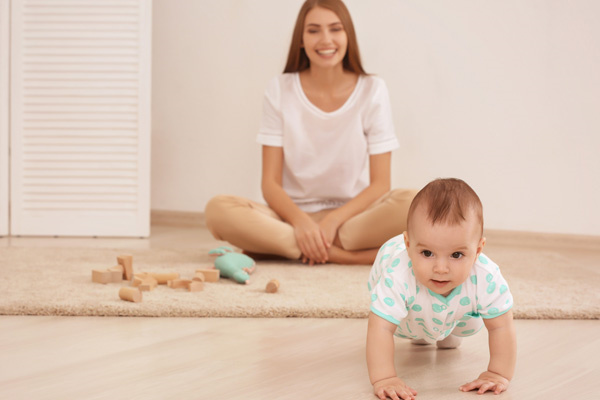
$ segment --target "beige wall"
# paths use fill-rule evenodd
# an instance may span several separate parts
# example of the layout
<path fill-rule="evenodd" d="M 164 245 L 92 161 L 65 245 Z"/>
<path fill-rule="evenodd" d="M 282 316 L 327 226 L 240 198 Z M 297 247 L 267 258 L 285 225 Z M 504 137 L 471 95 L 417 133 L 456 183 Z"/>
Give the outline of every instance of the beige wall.
<path fill-rule="evenodd" d="M 434 177 L 460 177 L 473 186 L 483 200 L 487 228 L 526 231 L 600 235 L 600 26 L 596 18 L 600 13 L 600 2 L 593 0 L 552 1 L 506 0 L 455 1 L 345 0 L 354 18 L 366 70 L 384 78 L 389 86 L 397 133 L 403 147 L 394 153 L 393 184 L 397 187 L 421 187 Z M 283 68 L 293 24 L 302 0 L 154 0 L 153 63 L 152 210 L 201 211 L 208 200 L 217 193 L 230 193 L 260 200 L 260 147 L 255 143 L 266 82 Z"/>

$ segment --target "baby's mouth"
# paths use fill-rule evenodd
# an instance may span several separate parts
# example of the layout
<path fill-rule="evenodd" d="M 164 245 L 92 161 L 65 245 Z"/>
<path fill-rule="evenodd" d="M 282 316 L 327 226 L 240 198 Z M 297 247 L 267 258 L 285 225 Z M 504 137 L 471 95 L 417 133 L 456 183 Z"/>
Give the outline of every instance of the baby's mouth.
<path fill-rule="evenodd" d="M 450 281 L 433 280 L 432 278 L 431 282 L 437 287 L 441 288 L 447 285 Z"/>

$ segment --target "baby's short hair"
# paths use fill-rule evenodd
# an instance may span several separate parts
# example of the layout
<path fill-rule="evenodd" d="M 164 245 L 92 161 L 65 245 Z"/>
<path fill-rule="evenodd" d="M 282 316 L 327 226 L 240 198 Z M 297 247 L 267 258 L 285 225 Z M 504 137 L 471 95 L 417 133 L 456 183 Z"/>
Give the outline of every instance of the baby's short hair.
<path fill-rule="evenodd" d="M 472 188 L 462 180 L 454 178 L 440 178 L 431 182 L 418 192 L 411 204 L 408 212 L 407 223 L 407 230 L 409 227 L 411 218 L 415 211 L 420 206 L 424 206 L 428 218 L 433 225 L 439 222 L 445 222 L 452 225 L 459 224 L 466 219 L 467 213 L 471 210 L 475 212 L 475 216 L 479 221 L 483 233 L 483 213 L 482 204 L 478 196 Z"/>

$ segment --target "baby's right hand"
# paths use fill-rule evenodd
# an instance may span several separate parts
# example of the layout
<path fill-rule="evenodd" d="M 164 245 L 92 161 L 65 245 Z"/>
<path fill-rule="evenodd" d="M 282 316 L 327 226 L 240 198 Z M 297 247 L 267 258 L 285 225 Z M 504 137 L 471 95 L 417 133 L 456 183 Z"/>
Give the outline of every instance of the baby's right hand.
<path fill-rule="evenodd" d="M 389 378 L 378 381 L 373 384 L 374 394 L 382 400 L 384 400 L 388 397 L 394 400 L 414 400 L 418 392 L 407 385 L 398 377 L 392 377 L 394 378 Z"/>

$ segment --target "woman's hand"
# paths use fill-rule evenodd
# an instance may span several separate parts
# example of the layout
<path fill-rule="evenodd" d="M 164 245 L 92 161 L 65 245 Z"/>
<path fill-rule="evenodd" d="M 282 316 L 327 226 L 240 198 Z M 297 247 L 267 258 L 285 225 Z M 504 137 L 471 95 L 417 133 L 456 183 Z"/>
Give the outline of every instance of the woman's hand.
<path fill-rule="evenodd" d="M 294 225 L 294 231 L 297 243 L 302 253 L 302 262 L 306 263 L 307 261 L 311 266 L 317 263 L 325 263 L 328 259 L 328 250 L 331 245 L 325 238 L 325 234 L 319 225 L 308 216 Z"/>
<path fill-rule="evenodd" d="M 334 216 L 335 210 L 327 215 L 319 222 L 319 226 L 322 232 L 328 248 L 332 245 L 337 235 L 338 230 L 340 225 L 341 225 L 338 219 Z"/>

